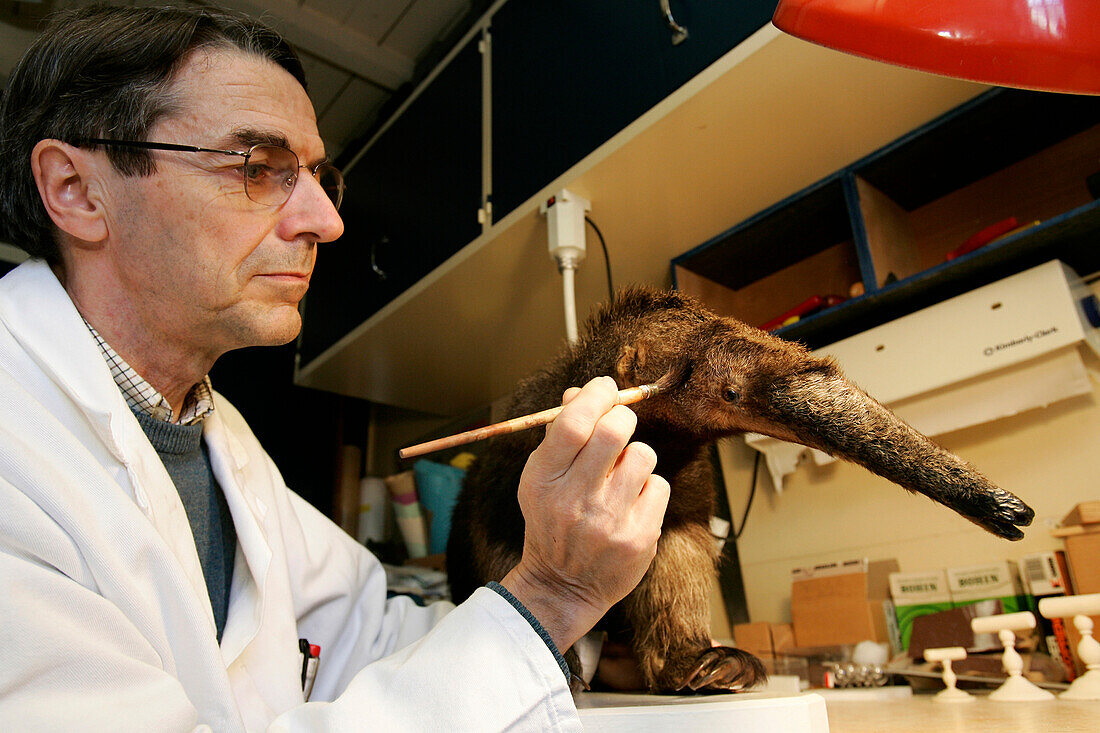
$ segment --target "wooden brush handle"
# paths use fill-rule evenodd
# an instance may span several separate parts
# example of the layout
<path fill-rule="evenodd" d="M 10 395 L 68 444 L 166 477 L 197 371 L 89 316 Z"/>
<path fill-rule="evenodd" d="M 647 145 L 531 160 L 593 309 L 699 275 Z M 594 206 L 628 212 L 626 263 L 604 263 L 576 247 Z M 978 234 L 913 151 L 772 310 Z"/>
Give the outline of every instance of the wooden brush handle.
<path fill-rule="evenodd" d="M 553 421 L 562 411 L 563 405 L 446 437 L 404 448 L 399 451 L 400 459 L 415 457 L 485 439 L 545 425 Z M 660 391 L 655 383 L 620 390 L 615 404 L 628 405 L 645 399 Z"/>

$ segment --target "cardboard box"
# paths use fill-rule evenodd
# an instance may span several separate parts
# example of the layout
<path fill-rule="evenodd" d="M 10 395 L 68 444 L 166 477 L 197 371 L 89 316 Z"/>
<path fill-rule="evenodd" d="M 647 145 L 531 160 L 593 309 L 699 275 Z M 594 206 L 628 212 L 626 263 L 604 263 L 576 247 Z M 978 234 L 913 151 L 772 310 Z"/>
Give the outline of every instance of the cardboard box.
<path fill-rule="evenodd" d="M 887 600 L 883 604 L 888 641 L 891 651 L 896 653 L 902 650 L 900 631 L 896 612 L 896 608 L 892 600 Z"/>
<path fill-rule="evenodd" d="M 758 657 L 765 658 L 774 656 L 770 625 L 766 622 L 736 624 L 733 629 L 734 641 L 737 647 Z"/>
<path fill-rule="evenodd" d="M 914 619 L 918 617 L 950 610 L 954 607 L 948 586 L 946 570 L 941 569 L 915 573 L 890 573 L 889 578 L 891 596 L 893 600 L 898 629 L 899 650 L 908 650 L 910 641 Z"/>
<path fill-rule="evenodd" d="M 796 569 L 792 574 L 791 614 L 795 641 L 798 647 L 815 647 L 858 643 L 865 640 L 890 642 L 886 614 L 892 612 L 889 599 L 889 573 L 898 571 L 898 562 L 892 559 L 869 562 L 865 559 L 843 563 Z"/>
<path fill-rule="evenodd" d="M 993 563 L 947 568 L 949 590 L 956 609 L 982 603 L 991 608 L 990 602 L 997 602 L 999 609 L 976 612 L 975 616 L 1015 613 L 1035 609 L 1035 600 L 1025 594 L 1016 562 L 1002 561 Z M 973 644 L 966 647 L 968 651 L 993 650 L 1001 647 L 996 633 L 975 634 Z"/>
<path fill-rule="evenodd" d="M 1086 594 L 1100 592 L 1100 527 L 1097 531 L 1084 533 L 1064 538 L 1067 559 L 1070 570 L 1072 586 L 1075 594 Z"/>
<path fill-rule="evenodd" d="M 1077 302 L 1092 293 L 1078 275 L 1060 261 L 1053 260 L 819 349 L 813 353 L 835 357 L 848 378 L 886 405 L 1019 364 L 1083 340 L 1100 356 L 1100 333 L 1088 323 Z"/>
<path fill-rule="evenodd" d="M 770 624 L 770 627 L 773 649 L 776 656 L 782 655 L 796 646 L 793 628 L 792 624 Z"/>
<path fill-rule="evenodd" d="M 1003 418 L 1079 395 L 1091 395 L 1093 388 L 1079 348 L 1065 348 L 1083 343 L 1100 355 L 1100 331 L 1089 324 L 1077 303 L 1092 293 L 1081 279 L 1060 261 L 1054 260 L 815 350 L 814 355 L 835 357 L 847 376 L 919 432 L 934 436 Z M 768 455 L 773 480 L 781 488 L 783 475 L 792 472 L 805 448 L 754 433 L 746 433 L 745 442 Z M 822 465 L 834 459 L 827 453 L 811 450 L 815 462 Z"/>
<path fill-rule="evenodd" d="M 1025 592 L 1035 599 L 1066 594 L 1068 585 L 1062 568 L 1066 566 L 1063 552 L 1042 552 L 1024 556 L 1017 561 Z M 1068 680 L 1073 680 L 1076 673 L 1074 657 L 1068 646 L 1064 619 L 1048 619 L 1036 613 L 1037 628 L 1042 635 L 1047 653 L 1051 658 L 1060 662 Z M 1063 554 L 1063 558 L 1059 561 L 1058 554 Z"/>
<path fill-rule="evenodd" d="M 970 653 L 997 651 L 1003 648 L 995 634 L 975 634 L 971 627 L 971 620 L 976 617 L 1001 614 L 1003 610 L 999 600 L 986 600 L 962 605 L 952 609 L 913 618 L 912 630 L 907 651 L 909 656 L 914 659 L 923 658 L 924 650 L 928 648 L 960 646 L 964 648 Z M 1024 632 L 1019 632 L 1018 640 L 1024 636 Z"/>
<path fill-rule="evenodd" d="M 1020 579 L 1019 568 L 1015 562 L 1002 561 L 1000 562 L 951 568 L 947 569 L 948 586 L 951 597 L 956 607 L 984 600 L 1000 600 L 1003 614 L 1031 610 L 1032 605 L 1025 593 Z"/>
<path fill-rule="evenodd" d="M 1041 552 L 1022 557 L 1017 562 L 1020 576 L 1023 582 L 1025 592 L 1036 598 L 1054 595 L 1062 595 L 1066 593 L 1066 585 L 1054 552 Z"/>
<path fill-rule="evenodd" d="M 1064 537 L 1067 563 L 1069 568 L 1071 584 L 1074 594 L 1080 595 L 1100 592 L 1100 527 L 1093 526 L 1097 530 Z M 1077 652 L 1081 636 L 1071 620 L 1066 620 L 1065 625 L 1067 639 L 1075 657 L 1078 673 L 1084 673 L 1085 669 Z M 1093 616 L 1094 627 L 1100 628 L 1100 616 Z"/>
<path fill-rule="evenodd" d="M 733 631 L 736 646 L 761 658 L 771 658 L 781 655 L 794 646 L 793 627 L 789 624 L 777 624 L 765 622 L 735 624 Z"/>
<path fill-rule="evenodd" d="M 1100 523 L 1100 501 L 1090 501 L 1077 504 L 1063 519 L 1060 524 L 1064 527 L 1079 525 L 1083 525 L 1096 524 Z M 1100 527 L 1095 528 L 1100 530 Z"/>

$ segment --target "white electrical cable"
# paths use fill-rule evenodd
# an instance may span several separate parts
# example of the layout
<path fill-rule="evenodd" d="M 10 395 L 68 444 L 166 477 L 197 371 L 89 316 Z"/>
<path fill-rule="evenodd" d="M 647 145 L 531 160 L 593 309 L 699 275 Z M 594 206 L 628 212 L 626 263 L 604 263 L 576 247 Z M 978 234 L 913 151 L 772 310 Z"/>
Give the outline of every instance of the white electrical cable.
<path fill-rule="evenodd" d="M 578 341 L 578 332 L 576 312 L 574 276 L 576 265 L 571 262 L 562 262 L 560 266 L 563 288 L 566 334 L 569 343 L 574 344 Z"/>

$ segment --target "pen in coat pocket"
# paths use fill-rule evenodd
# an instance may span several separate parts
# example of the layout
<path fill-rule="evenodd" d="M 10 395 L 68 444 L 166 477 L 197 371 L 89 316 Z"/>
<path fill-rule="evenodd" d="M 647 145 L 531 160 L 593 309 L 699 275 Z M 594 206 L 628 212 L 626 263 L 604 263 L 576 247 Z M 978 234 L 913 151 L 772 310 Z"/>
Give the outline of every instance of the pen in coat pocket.
<path fill-rule="evenodd" d="M 301 667 L 301 679 L 304 699 L 308 702 L 311 694 L 316 675 L 320 651 L 320 646 L 311 644 L 305 639 L 299 639 L 299 656 Z"/>

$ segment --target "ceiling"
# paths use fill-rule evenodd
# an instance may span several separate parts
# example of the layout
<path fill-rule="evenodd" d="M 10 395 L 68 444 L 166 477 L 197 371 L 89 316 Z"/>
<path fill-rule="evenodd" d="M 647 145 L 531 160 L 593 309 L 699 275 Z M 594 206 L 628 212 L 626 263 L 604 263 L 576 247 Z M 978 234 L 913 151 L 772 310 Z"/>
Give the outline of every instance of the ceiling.
<path fill-rule="evenodd" d="M 319 129 L 333 159 L 365 136 L 382 118 L 445 54 L 488 3 L 483 0 L 218 0 L 217 4 L 261 19 L 283 34 L 301 55 L 309 84 L 309 93 L 317 112 Z M 52 0 L 28 1 L 0 0 L 0 82 L 5 80 L 23 51 L 33 40 L 43 16 L 56 9 L 90 4 L 89 0 Z M 155 3 L 133 0 L 113 4 L 150 5 Z"/>

